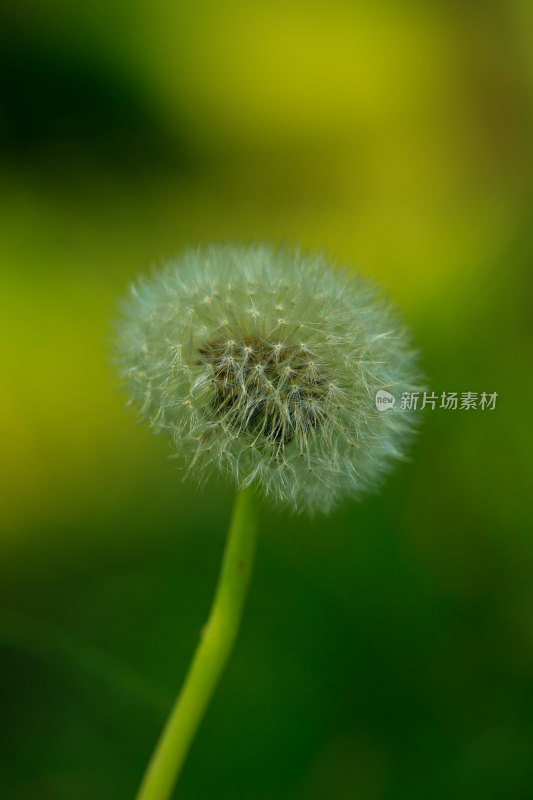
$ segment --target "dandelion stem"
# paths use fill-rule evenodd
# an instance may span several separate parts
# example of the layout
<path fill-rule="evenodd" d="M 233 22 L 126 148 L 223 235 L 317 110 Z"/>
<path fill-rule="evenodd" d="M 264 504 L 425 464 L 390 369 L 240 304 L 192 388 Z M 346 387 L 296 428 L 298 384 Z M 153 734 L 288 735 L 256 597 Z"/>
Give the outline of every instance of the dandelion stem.
<path fill-rule="evenodd" d="M 236 638 L 253 563 L 257 535 L 258 519 L 256 498 L 253 488 L 247 488 L 237 493 L 218 582 L 211 611 L 195 653 L 183 686 L 161 735 L 146 771 L 136 800 L 169 800 L 193 739 L 219 680 Z"/>

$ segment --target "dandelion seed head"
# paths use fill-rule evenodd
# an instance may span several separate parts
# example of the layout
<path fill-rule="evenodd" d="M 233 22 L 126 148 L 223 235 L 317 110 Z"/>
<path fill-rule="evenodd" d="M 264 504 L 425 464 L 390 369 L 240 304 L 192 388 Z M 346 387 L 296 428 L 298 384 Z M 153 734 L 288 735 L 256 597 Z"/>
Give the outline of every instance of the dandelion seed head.
<path fill-rule="evenodd" d="M 139 415 L 156 432 L 167 432 L 190 475 L 203 476 L 212 468 L 223 471 L 241 488 L 256 482 L 275 503 L 287 503 L 297 510 L 328 511 L 344 496 L 357 497 L 376 486 L 395 460 L 401 458 L 414 427 L 414 413 L 396 407 L 381 413 L 376 409 L 375 394 L 381 388 L 398 395 L 417 386 L 416 358 L 403 325 L 372 285 L 351 273 L 333 269 L 323 255 L 306 255 L 289 248 L 275 250 L 263 245 L 227 246 L 191 250 L 153 275 L 134 284 L 117 323 L 117 358 L 121 379 Z"/>

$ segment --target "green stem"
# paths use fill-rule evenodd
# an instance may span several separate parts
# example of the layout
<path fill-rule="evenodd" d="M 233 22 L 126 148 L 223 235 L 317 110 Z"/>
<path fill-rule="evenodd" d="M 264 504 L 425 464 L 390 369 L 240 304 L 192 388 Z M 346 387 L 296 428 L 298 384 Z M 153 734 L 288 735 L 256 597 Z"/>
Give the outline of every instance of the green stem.
<path fill-rule="evenodd" d="M 249 488 L 239 492 L 236 498 L 224 553 L 221 570 L 213 604 L 183 686 L 161 735 L 145 774 L 136 800 L 169 800 L 190 746 L 208 705 L 236 639 L 254 558 L 258 520 L 256 500 L 253 489 Z"/>

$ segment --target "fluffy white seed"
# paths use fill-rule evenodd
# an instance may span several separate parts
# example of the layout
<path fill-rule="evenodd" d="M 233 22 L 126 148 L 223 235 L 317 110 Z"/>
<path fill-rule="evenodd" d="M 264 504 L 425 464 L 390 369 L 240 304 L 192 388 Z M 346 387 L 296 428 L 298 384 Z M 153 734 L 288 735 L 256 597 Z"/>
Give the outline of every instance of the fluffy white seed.
<path fill-rule="evenodd" d="M 382 413 L 376 409 L 375 392 L 382 388 L 397 395 L 416 388 L 415 356 L 408 342 L 405 329 L 371 284 L 346 272 L 333 270 L 322 255 L 306 256 L 295 250 L 253 246 L 213 246 L 184 253 L 179 259 L 133 285 L 117 325 L 117 351 L 121 377 L 140 416 L 157 432 L 166 431 L 191 472 L 203 476 L 211 465 L 227 473 L 240 488 L 256 481 L 275 502 L 287 502 L 297 509 L 328 511 L 343 495 L 356 496 L 376 485 L 393 460 L 399 458 L 413 428 L 413 414 L 397 407 Z"/>

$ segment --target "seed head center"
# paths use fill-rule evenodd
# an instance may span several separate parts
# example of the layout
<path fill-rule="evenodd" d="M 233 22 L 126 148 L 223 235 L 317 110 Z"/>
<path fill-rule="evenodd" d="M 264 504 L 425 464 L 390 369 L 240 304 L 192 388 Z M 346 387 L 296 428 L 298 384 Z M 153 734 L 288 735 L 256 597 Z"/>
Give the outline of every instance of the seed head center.
<path fill-rule="evenodd" d="M 284 446 L 294 439 L 304 448 L 307 435 L 327 418 L 328 388 L 332 378 L 315 363 L 311 362 L 299 343 L 294 345 L 269 341 L 266 337 L 252 335 L 229 341 L 223 338 L 216 338 L 199 347 L 197 365 L 205 367 L 210 379 L 210 397 L 208 411 L 214 422 L 223 423 L 233 434 L 247 433 L 277 447 L 277 455 L 283 452 Z"/>

